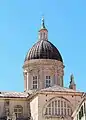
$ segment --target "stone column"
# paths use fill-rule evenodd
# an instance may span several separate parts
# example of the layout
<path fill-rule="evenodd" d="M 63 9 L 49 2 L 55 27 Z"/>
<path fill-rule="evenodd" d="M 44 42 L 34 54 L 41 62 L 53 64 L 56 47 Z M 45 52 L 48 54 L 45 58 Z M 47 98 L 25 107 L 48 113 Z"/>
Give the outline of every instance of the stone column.
<path fill-rule="evenodd" d="M 56 86 L 58 84 L 57 80 L 58 81 L 57 69 L 55 67 L 55 77 L 54 80 L 55 78 L 54 83 Z"/>
<path fill-rule="evenodd" d="M 43 87 L 43 81 L 44 83 L 43 78 L 42 74 L 43 76 L 42 71 L 42 70 L 41 68 L 39 74 L 38 72 L 39 80 L 38 78 L 39 82 L 38 83 L 39 89 L 42 89 Z"/>
<path fill-rule="evenodd" d="M 51 85 L 52 87 L 55 83 L 55 70 L 50 69 L 52 70 L 50 71 L 51 75 L 50 73 L 51 79 Z"/>
<path fill-rule="evenodd" d="M 41 71 L 41 78 L 42 84 L 42 88 L 45 88 L 45 79 L 44 72 L 44 68 L 42 68 Z"/>
<path fill-rule="evenodd" d="M 28 90 L 27 89 L 27 72 L 25 72 L 24 75 L 24 91 Z"/>
<path fill-rule="evenodd" d="M 28 80 L 29 76 L 29 72 L 27 72 L 27 92 L 28 90 L 28 84 L 29 78 Z"/>

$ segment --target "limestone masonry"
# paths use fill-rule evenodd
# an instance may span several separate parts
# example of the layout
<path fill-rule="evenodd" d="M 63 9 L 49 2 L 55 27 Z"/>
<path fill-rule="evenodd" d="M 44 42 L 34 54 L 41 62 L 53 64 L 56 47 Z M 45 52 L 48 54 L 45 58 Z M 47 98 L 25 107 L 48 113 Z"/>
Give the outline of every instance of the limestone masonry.
<path fill-rule="evenodd" d="M 4 120 L 6 119 L 17 120 L 15 119 L 22 120 L 82 120 L 80 119 L 86 120 L 86 104 L 85 93 L 80 91 L 76 90 L 76 85 L 75 83 L 73 73 L 70 77 L 70 83 L 69 88 L 64 87 L 64 65 L 62 57 L 59 51 L 48 39 L 48 31 L 46 27 L 44 22 L 44 18 L 43 17 L 41 27 L 38 33 L 38 40 L 29 51 L 28 51 L 24 61 L 23 69 L 24 81 L 24 92 L 0 92 L 0 119 Z"/>

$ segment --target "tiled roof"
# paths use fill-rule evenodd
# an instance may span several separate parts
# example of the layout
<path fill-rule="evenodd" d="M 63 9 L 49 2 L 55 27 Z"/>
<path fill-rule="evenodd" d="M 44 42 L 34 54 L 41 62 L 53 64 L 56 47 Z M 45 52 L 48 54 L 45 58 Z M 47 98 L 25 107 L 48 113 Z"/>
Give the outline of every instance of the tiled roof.
<path fill-rule="evenodd" d="M 0 92 L 0 98 L 26 98 L 30 96 L 29 91 L 28 93 L 26 92 Z M 80 91 L 73 90 L 65 87 L 57 86 L 59 85 L 55 85 L 53 86 L 48 88 L 42 89 L 38 92 L 74 92 L 72 93 L 76 92 L 75 93 Z M 35 91 L 35 93 L 36 93 L 36 92 Z"/>
<path fill-rule="evenodd" d="M 4 97 L 7 98 L 5 97 L 12 98 L 25 98 L 30 95 L 27 94 L 29 93 L 21 92 L 0 92 L 0 97 Z"/>
<path fill-rule="evenodd" d="M 64 92 L 64 91 L 67 92 L 80 92 L 78 91 L 64 87 L 58 86 L 59 85 L 54 85 L 54 86 L 43 89 L 41 89 L 41 92 L 61 92 L 59 91 Z"/>

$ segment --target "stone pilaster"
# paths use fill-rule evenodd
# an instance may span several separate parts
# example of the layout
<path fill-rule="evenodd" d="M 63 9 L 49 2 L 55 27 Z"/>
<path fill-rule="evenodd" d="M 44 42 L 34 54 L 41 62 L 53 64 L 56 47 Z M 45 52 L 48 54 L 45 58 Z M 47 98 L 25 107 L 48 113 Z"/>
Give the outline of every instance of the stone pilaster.
<path fill-rule="evenodd" d="M 58 79 L 57 68 L 55 68 L 55 81 L 54 79 L 55 83 L 53 83 L 57 85 L 58 83 Z"/>
<path fill-rule="evenodd" d="M 27 89 L 27 72 L 22 73 L 24 74 L 24 91 L 28 90 Z"/>
<path fill-rule="evenodd" d="M 27 92 L 29 90 L 28 86 L 29 82 L 29 78 L 28 80 L 29 76 L 29 72 L 27 72 Z"/>
<path fill-rule="evenodd" d="M 25 62 L 24 69 L 25 71 L 27 68 L 28 73 L 27 71 L 27 77 L 28 78 L 24 77 L 25 81 L 24 79 L 25 85 L 25 90 L 29 91 L 28 90 L 34 91 L 33 86 L 33 78 L 34 74 L 36 76 L 38 76 L 38 86 L 37 90 L 45 88 L 45 82 L 46 76 L 50 76 L 52 84 L 51 82 L 51 86 L 56 85 L 54 84 L 58 85 L 63 86 L 63 80 L 64 70 L 63 70 L 64 68 L 63 63 L 59 61 L 55 60 L 51 60 L 43 59 L 39 60 L 41 59 L 38 59 L 34 60 L 29 60 L 26 64 Z"/>

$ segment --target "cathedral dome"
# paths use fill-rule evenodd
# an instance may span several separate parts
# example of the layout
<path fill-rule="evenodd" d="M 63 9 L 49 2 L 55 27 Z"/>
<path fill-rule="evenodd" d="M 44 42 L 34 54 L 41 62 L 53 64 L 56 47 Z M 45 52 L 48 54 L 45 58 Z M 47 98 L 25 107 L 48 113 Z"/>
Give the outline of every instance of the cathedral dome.
<path fill-rule="evenodd" d="M 28 52 L 26 56 L 25 61 L 27 61 L 33 59 L 52 59 L 57 60 L 63 62 L 62 58 L 58 50 L 52 43 L 48 41 L 48 31 L 45 26 L 44 21 L 44 19 L 42 19 L 42 23 L 41 28 L 39 31 L 39 38 L 38 42 L 33 45 L 33 46 Z"/>
<path fill-rule="evenodd" d="M 39 41 L 35 44 L 33 46 L 28 52 L 26 56 L 25 61 L 33 59 L 52 59 L 57 60 L 63 62 L 62 58 L 58 50 L 52 43 L 47 40 L 41 40 Z"/>

